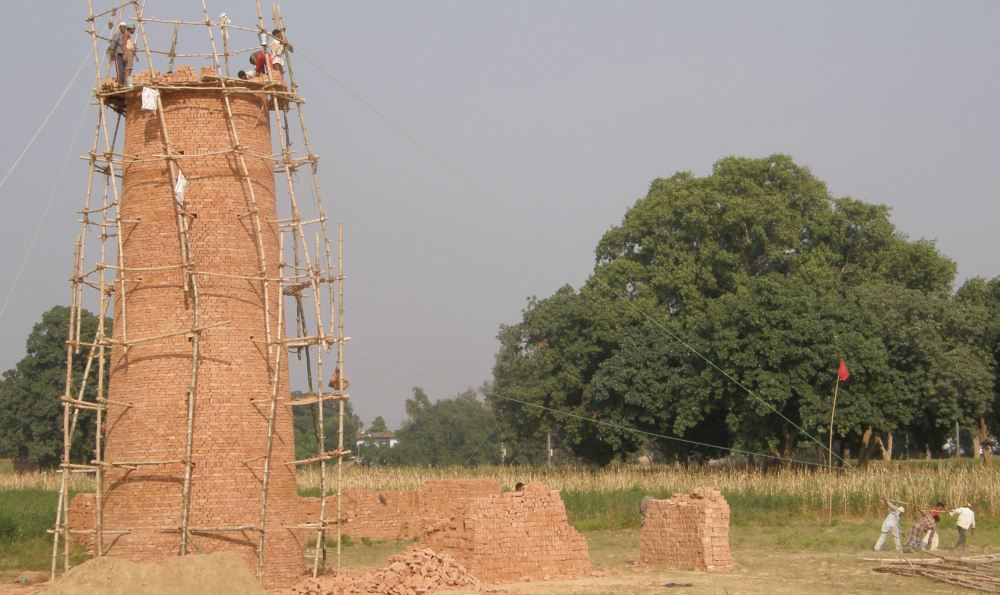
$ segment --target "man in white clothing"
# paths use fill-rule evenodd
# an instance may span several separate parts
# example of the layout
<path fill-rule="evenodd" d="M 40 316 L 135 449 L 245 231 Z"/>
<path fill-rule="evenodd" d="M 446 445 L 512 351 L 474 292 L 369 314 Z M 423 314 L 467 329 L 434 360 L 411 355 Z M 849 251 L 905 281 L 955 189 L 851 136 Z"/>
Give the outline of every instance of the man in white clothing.
<path fill-rule="evenodd" d="M 268 45 L 267 50 L 272 59 L 272 65 L 275 70 L 283 75 L 285 70 L 285 62 L 284 57 L 286 51 L 290 52 L 294 51 L 293 46 L 286 39 L 281 29 L 273 29 L 271 36 L 271 40 Z"/>
<path fill-rule="evenodd" d="M 950 511 L 949 516 L 957 516 L 956 525 L 959 535 L 959 537 L 953 549 L 960 550 L 965 549 L 966 537 L 967 532 L 974 532 L 975 528 L 975 514 L 971 507 L 971 503 L 967 503 L 963 506 Z"/>
<path fill-rule="evenodd" d="M 900 517 L 905 511 L 903 506 L 896 507 L 892 502 L 887 499 L 885 501 L 890 511 L 884 520 L 882 525 L 881 534 L 874 546 L 874 551 L 880 551 L 890 533 L 892 534 L 895 543 L 895 547 L 898 552 L 902 549 L 900 537 Z"/>

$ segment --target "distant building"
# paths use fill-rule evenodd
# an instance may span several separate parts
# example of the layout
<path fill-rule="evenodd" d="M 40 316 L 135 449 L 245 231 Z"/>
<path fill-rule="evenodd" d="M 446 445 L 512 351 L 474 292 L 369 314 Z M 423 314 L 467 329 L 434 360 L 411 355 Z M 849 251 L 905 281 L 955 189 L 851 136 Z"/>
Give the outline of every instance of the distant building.
<path fill-rule="evenodd" d="M 394 432 L 387 431 L 385 432 L 367 432 L 362 434 L 356 442 L 356 447 L 368 446 L 385 447 L 392 448 L 399 444 Z"/>

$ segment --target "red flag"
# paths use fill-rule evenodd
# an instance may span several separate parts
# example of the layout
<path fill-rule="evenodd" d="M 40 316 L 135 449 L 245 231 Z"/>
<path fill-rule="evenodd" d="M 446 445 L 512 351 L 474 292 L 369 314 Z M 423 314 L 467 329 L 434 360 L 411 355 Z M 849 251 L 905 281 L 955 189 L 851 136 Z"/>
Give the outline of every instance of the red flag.
<path fill-rule="evenodd" d="M 846 381 L 851 376 L 844 360 L 840 359 L 839 363 L 838 374 L 838 379 L 841 381 Z"/>

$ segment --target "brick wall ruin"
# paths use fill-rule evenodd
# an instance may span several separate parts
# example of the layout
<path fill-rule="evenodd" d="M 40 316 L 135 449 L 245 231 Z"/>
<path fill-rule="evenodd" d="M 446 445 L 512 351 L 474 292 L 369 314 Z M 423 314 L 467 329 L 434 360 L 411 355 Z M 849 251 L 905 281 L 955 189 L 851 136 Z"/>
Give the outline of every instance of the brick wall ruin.
<path fill-rule="evenodd" d="M 427 482 L 415 491 L 377 491 L 365 490 L 343 491 L 342 498 L 343 533 L 354 539 L 393 540 L 418 539 L 424 527 L 436 525 L 451 518 L 464 504 L 473 499 L 500 494 L 500 487 L 496 482 L 485 480 L 438 480 Z M 71 501 L 68 523 L 72 531 L 84 531 L 93 529 L 94 493 L 78 493 Z M 298 498 L 298 507 L 290 522 L 314 521 L 319 515 L 319 497 Z M 93 547 L 93 535 L 79 532 L 72 534 L 74 543 L 89 550 Z M 335 496 L 327 498 L 327 517 L 335 518 Z M 306 539 L 314 538 L 314 532 L 307 532 Z"/>
<path fill-rule="evenodd" d="M 583 536 L 569 525 L 564 505 L 558 492 L 536 483 L 531 484 L 522 491 L 501 493 L 499 485 L 488 480 L 439 480 L 426 483 L 415 491 L 345 491 L 342 495 L 343 532 L 355 539 L 366 538 L 385 540 L 420 538 L 423 545 L 439 552 L 450 554 L 480 580 L 497 582 L 575 576 L 588 573 L 591 568 L 586 541 Z M 93 526 L 93 494 L 77 494 L 72 501 L 69 522 L 72 529 L 86 529 Z M 298 522 L 318 517 L 319 498 L 301 498 L 292 519 Z M 327 502 L 329 517 L 335 517 L 333 496 Z M 76 534 L 81 545 L 91 546 L 86 535 Z"/>
<path fill-rule="evenodd" d="M 373 491 L 369 490 L 345 491 L 342 495 L 343 532 L 354 539 L 395 540 L 420 538 L 423 528 L 450 517 L 454 510 L 472 499 L 501 493 L 500 487 L 496 482 L 485 480 L 437 480 L 427 482 L 415 491 Z M 318 518 L 319 498 L 302 498 L 300 507 L 302 520 Z M 335 516 L 335 498 L 327 497 L 327 512 L 330 519 Z"/>
<path fill-rule="evenodd" d="M 646 506 L 645 520 L 641 529 L 640 561 L 644 564 L 664 565 L 672 568 L 704 570 L 726 570 L 732 567 L 728 532 L 730 520 L 729 505 L 719 491 L 700 486 L 687 494 L 675 494 L 668 500 L 650 500 Z"/>
<path fill-rule="evenodd" d="M 469 500 L 451 511 L 448 517 L 426 527 L 421 542 L 435 551 L 449 553 L 481 581 L 501 582 L 561 576 L 577 576 L 589 572 L 591 568 L 586 541 L 583 536 L 569 525 L 564 506 L 558 491 L 553 491 L 540 484 L 533 483 L 518 492 L 510 492 Z"/>

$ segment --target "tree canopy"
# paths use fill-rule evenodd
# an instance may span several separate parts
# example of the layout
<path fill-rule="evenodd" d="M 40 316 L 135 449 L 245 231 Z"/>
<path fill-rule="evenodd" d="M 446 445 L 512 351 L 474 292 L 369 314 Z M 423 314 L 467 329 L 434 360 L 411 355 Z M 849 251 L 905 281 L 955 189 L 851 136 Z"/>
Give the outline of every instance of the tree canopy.
<path fill-rule="evenodd" d="M 66 390 L 67 358 L 67 342 L 69 330 L 70 308 L 57 306 L 43 313 L 41 320 L 34 325 L 26 341 L 26 355 L 11 369 L 4 372 L 0 387 L 0 455 L 48 467 L 57 465 L 61 459 L 63 447 L 62 405 L 59 400 Z M 74 461 L 89 461 L 94 447 L 94 423 L 91 411 L 83 411 L 77 420 L 72 455 Z M 94 337 L 98 322 L 97 317 L 83 309 L 80 322 L 83 337 Z M 75 379 L 74 386 L 79 386 L 86 364 L 86 357 L 75 357 L 72 373 Z M 91 401 L 95 399 L 96 381 L 92 378 L 83 397 Z M 111 321 L 106 318 L 106 323 L 110 329 Z"/>
<path fill-rule="evenodd" d="M 520 323 L 501 326 L 494 375 L 496 395 L 489 399 L 508 438 L 529 438 L 557 428 L 574 455 L 599 465 L 636 451 L 646 437 L 631 430 L 666 436 L 653 441 L 662 455 L 723 454 L 693 442 L 789 457 L 825 449 L 825 435 L 838 360 L 845 357 L 853 375 L 840 389 L 835 434 L 868 455 L 877 441 L 893 432 L 908 431 L 936 450 L 955 421 L 971 428 L 977 418 L 993 411 L 996 358 L 976 328 L 982 323 L 989 291 L 976 285 L 965 291 L 965 301 L 951 295 L 957 267 L 927 240 L 912 241 L 891 224 L 888 207 L 830 195 L 825 184 L 785 155 L 759 159 L 726 157 L 704 178 L 685 173 L 654 181 L 649 190 L 597 244 L 594 271 L 579 290 L 566 285 L 546 299 L 530 298 Z M 537 405 L 529 408 L 504 396 Z"/>
<path fill-rule="evenodd" d="M 493 413 L 476 395 L 474 390 L 467 390 L 449 399 L 442 399 L 432 402 L 424 390 L 419 387 L 413 387 L 413 397 L 405 402 L 407 418 L 396 433 L 399 442 L 398 446 L 378 455 L 386 464 L 440 466 L 472 466 L 497 462 L 499 453 L 499 438 Z"/>

